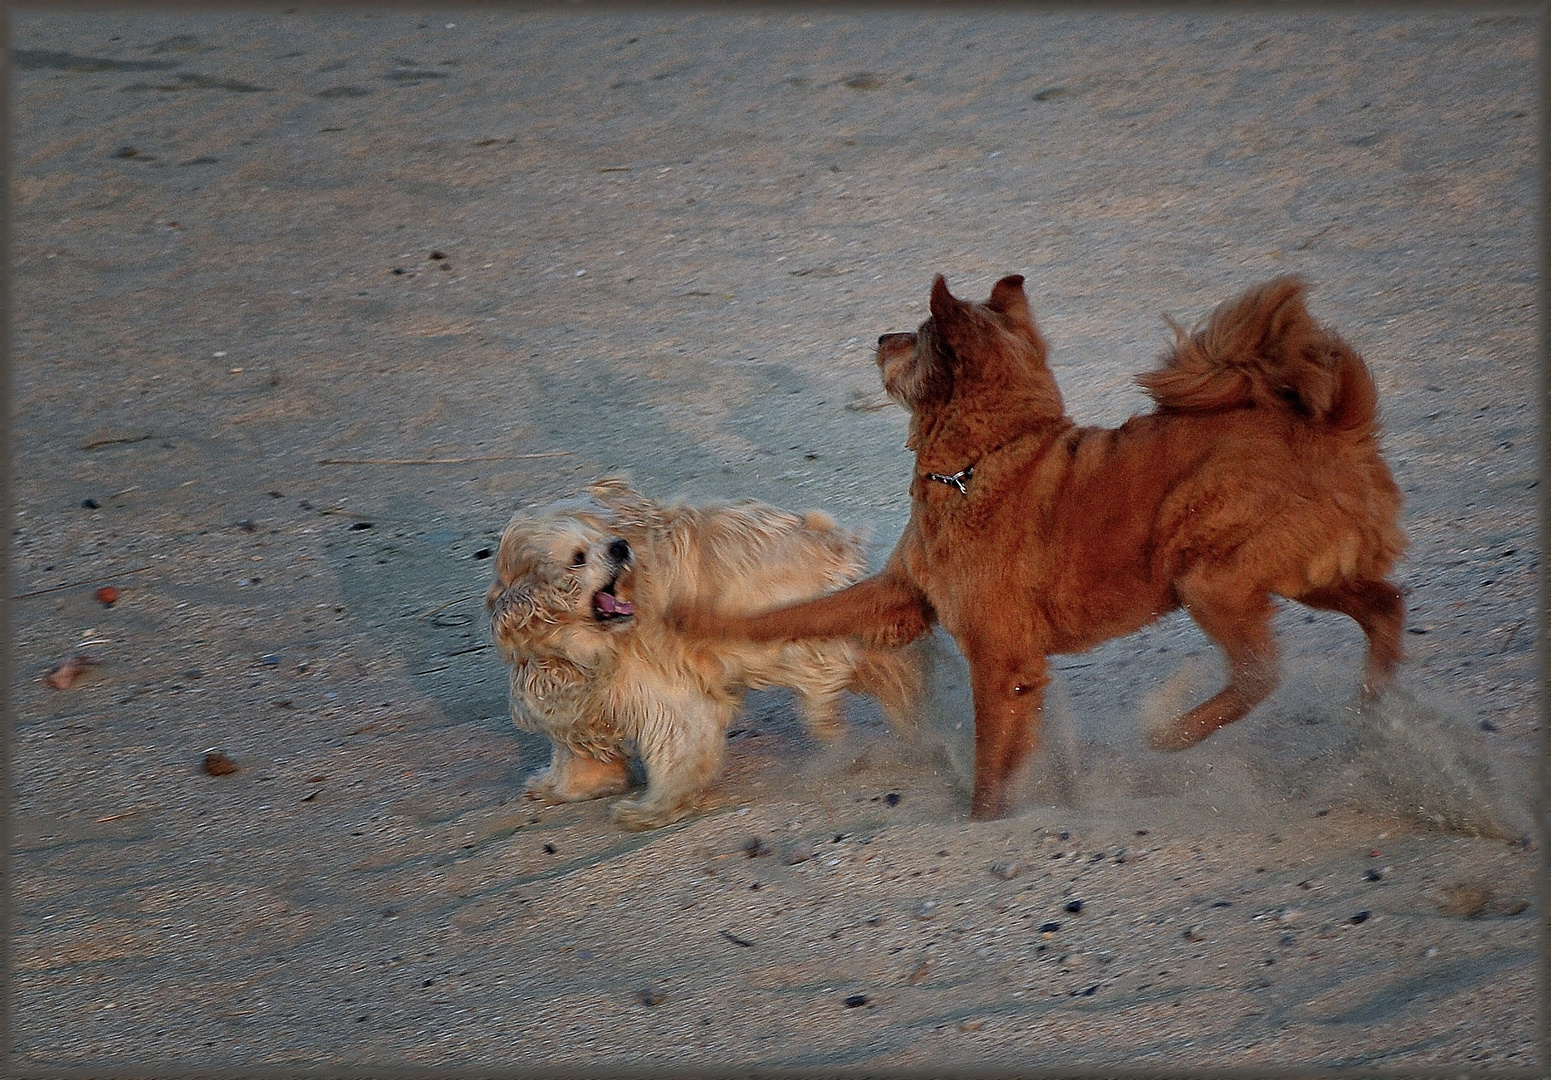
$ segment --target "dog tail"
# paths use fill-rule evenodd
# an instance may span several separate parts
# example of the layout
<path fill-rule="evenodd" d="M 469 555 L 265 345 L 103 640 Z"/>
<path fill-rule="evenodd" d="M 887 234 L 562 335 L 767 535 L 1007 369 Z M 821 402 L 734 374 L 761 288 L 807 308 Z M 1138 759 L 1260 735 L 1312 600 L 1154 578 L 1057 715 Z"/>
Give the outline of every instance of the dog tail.
<path fill-rule="evenodd" d="M 1315 323 L 1304 304 L 1305 281 L 1291 275 L 1278 277 L 1217 308 L 1204 325 L 1190 334 L 1170 320 L 1177 341 L 1160 369 L 1138 376 L 1138 380 L 1163 411 L 1199 413 L 1250 407 L 1286 410 L 1310 421 L 1322 422 L 1361 438 L 1377 429 L 1377 392 L 1363 359 L 1338 334 Z"/>
<path fill-rule="evenodd" d="M 916 727 L 917 709 L 925 688 L 925 657 L 920 641 L 894 648 L 868 647 L 861 649 L 848 690 L 875 698 L 879 704 L 891 729 L 899 736 L 909 735 Z"/>

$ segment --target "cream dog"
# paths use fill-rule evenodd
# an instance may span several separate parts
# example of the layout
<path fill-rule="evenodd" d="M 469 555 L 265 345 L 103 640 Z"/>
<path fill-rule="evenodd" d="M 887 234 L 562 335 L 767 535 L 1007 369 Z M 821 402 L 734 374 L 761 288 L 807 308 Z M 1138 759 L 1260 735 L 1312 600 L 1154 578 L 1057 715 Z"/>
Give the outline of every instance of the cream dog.
<path fill-rule="evenodd" d="M 796 514 L 748 500 L 731 506 L 662 506 L 637 493 L 618 477 L 589 484 L 583 494 L 513 518 L 504 532 L 487 601 L 492 635 L 510 670 L 510 707 L 517 727 L 545 734 L 554 746 L 552 762 L 528 781 L 528 795 L 549 802 L 581 801 L 627 791 L 632 751 L 644 764 L 648 786 L 641 796 L 614 803 L 612 818 L 627 830 L 657 827 L 687 816 L 721 769 L 726 732 L 748 688 L 790 687 L 811 734 L 827 741 L 840 731 L 843 692 L 850 690 L 876 697 L 895 731 L 909 732 L 922 679 L 920 658 L 914 651 L 867 646 L 848 638 L 763 644 L 685 638 L 663 621 L 672 605 L 701 607 L 729 614 L 755 613 L 847 586 L 866 572 L 859 540 L 822 513 Z"/>

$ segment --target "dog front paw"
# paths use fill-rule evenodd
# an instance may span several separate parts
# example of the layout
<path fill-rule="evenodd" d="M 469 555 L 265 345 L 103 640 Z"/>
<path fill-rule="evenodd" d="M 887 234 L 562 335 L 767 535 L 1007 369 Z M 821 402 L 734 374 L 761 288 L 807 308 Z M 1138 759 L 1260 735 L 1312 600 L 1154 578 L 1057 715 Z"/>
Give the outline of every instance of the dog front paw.
<path fill-rule="evenodd" d="M 673 804 L 666 805 L 638 798 L 616 801 L 610 808 L 610 816 L 617 826 L 628 831 L 641 831 L 661 827 L 683 819 L 694 810 L 694 800 L 682 800 Z"/>
<path fill-rule="evenodd" d="M 671 607 L 666 614 L 665 621 L 676 632 L 691 638 L 707 638 L 719 636 L 722 620 L 712 612 L 703 608 L 676 604 Z"/>

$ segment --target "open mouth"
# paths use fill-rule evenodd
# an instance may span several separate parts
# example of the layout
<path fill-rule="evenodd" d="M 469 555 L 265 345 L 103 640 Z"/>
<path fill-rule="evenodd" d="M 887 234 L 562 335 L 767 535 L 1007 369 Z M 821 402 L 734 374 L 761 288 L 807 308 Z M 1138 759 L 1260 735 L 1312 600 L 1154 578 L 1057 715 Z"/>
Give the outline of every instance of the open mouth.
<path fill-rule="evenodd" d="M 634 616 L 634 606 L 632 602 L 618 598 L 613 591 L 617 582 L 617 578 L 594 595 L 593 600 L 594 616 L 596 620 L 604 622 L 628 619 Z"/>

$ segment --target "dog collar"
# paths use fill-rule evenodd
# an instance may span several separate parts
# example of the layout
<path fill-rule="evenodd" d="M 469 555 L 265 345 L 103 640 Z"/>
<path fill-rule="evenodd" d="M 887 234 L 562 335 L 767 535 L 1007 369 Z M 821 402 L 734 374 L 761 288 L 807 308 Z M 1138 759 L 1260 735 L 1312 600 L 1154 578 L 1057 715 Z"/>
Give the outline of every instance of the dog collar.
<path fill-rule="evenodd" d="M 957 487 L 961 495 L 968 496 L 967 483 L 973 476 L 974 466 L 970 465 L 959 471 L 950 475 L 927 473 L 927 479 L 949 485 Z"/>

